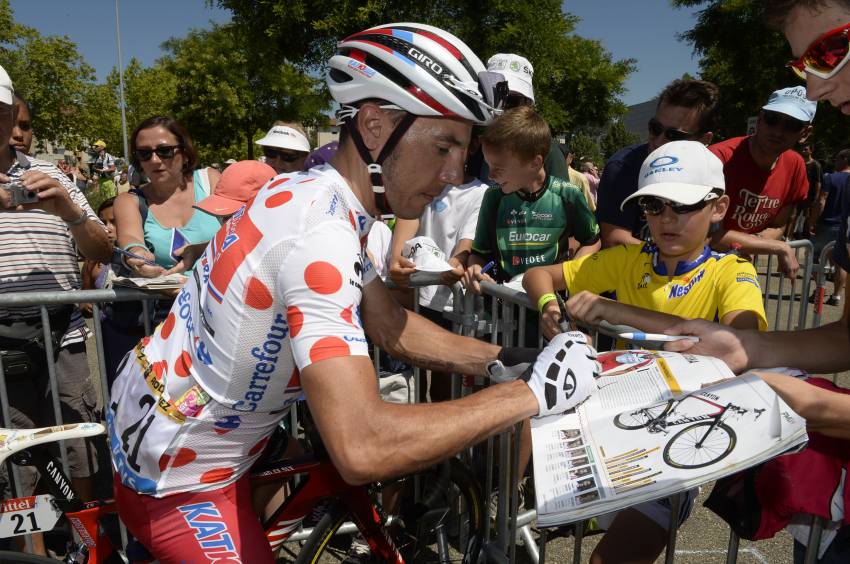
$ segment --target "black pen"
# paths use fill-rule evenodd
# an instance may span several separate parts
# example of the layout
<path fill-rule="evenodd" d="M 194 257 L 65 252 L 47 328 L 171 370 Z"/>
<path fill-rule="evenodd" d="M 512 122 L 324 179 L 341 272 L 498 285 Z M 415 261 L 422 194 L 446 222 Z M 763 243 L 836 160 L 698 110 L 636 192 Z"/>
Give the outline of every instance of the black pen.
<path fill-rule="evenodd" d="M 561 320 L 559 323 L 559 328 L 562 333 L 570 332 L 569 321 L 569 317 L 567 314 L 566 306 L 561 296 L 555 291 L 555 295 L 561 314 Z"/>

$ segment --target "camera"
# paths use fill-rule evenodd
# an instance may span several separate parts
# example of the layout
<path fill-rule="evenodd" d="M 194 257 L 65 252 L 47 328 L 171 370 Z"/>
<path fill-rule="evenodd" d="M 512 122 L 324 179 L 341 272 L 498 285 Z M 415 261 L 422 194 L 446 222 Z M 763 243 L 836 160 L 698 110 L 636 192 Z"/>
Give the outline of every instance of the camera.
<path fill-rule="evenodd" d="M 4 184 L 0 186 L 1 187 L 11 193 L 11 207 L 15 207 L 22 204 L 37 203 L 39 200 L 37 193 L 26 188 L 20 184 Z"/>

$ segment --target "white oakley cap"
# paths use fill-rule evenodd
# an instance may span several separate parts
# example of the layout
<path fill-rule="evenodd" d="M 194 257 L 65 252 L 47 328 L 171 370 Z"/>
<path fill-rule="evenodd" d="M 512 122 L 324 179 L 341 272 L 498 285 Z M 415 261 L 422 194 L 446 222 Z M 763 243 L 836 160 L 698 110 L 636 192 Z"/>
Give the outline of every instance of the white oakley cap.
<path fill-rule="evenodd" d="M 642 164 L 638 179 L 638 190 L 622 202 L 621 209 L 631 200 L 645 196 L 656 196 L 677 203 L 687 205 L 695 204 L 706 199 L 713 190 L 725 191 L 725 180 L 723 172 L 723 162 L 701 143 L 696 141 L 673 141 L 663 145 L 649 154 Z"/>
<path fill-rule="evenodd" d="M 795 86 L 774 91 L 770 96 L 767 103 L 762 109 L 781 113 L 801 121 L 808 123 L 812 122 L 815 116 L 817 108 L 817 102 L 807 99 L 807 89 L 803 86 Z"/>
<path fill-rule="evenodd" d="M 502 74 L 508 82 L 509 91 L 517 93 L 534 101 L 533 80 L 533 66 L 527 59 L 519 55 L 500 53 L 490 57 L 487 63 L 487 71 L 496 72 Z"/>
<path fill-rule="evenodd" d="M 0 103 L 10 105 L 14 105 L 14 88 L 11 79 L 8 74 L 2 66 L 0 66 Z"/>
<path fill-rule="evenodd" d="M 308 139 L 301 133 L 295 129 L 287 126 L 273 126 L 265 136 L 255 143 L 259 145 L 294 150 L 292 151 L 310 152 L 311 148 Z"/>

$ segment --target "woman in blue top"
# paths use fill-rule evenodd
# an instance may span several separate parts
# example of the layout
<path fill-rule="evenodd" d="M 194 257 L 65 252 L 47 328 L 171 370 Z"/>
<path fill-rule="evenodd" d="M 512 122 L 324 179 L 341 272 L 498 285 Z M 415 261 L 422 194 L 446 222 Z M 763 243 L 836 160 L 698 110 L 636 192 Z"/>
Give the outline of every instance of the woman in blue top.
<path fill-rule="evenodd" d="M 148 182 L 136 190 L 118 195 L 114 207 L 118 246 L 155 262 L 156 266 L 146 264 L 140 259 L 127 258 L 125 263 L 136 277 L 156 277 L 176 264 L 185 245 L 210 240 L 220 227 L 216 218 L 194 208 L 194 204 L 209 195 L 221 175 L 213 169 L 197 169 L 198 159 L 193 143 L 185 129 L 173 118 L 165 116 L 154 116 L 138 124 L 131 137 L 131 164 L 148 178 Z"/>

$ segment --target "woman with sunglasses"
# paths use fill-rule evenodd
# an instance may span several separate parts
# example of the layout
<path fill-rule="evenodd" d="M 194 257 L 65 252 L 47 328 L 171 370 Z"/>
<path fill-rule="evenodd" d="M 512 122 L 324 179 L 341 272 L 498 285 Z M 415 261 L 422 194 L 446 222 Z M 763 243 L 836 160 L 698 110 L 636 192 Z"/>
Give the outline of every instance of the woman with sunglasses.
<path fill-rule="evenodd" d="M 140 123 L 134 130 L 130 140 L 132 165 L 149 179 L 147 183 L 116 198 L 114 207 L 118 246 L 144 258 L 152 264 L 136 258 L 125 258 L 125 263 L 132 271 L 132 276 L 147 277 L 159 276 L 179 262 L 181 249 L 189 244 L 210 240 L 221 226 L 215 218 L 193 207 L 195 203 L 210 195 L 221 174 L 213 169 L 197 170 L 198 156 L 191 139 L 185 129 L 173 118 L 165 116 L 154 116 Z"/>
<path fill-rule="evenodd" d="M 262 148 L 265 161 L 279 174 L 297 172 L 302 170 L 306 159 L 311 150 L 309 141 L 296 124 L 289 124 L 282 122 L 276 122 L 266 135 L 255 143 Z"/>
<path fill-rule="evenodd" d="M 698 141 L 672 141 L 649 153 L 640 170 L 638 190 L 622 203 L 635 199 L 646 217 L 653 242 L 611 247 L 595 254 L 552 266 L 533 268 L 524 275 L 523 286 L 541 311 L 541 328 L 548 339 L 560 332 L 561 312 L 554 291 L 567 290 L 572 297 L 566 302 L 566 314 L 576 321 L 592 326 L 603 320 L 616 324 L 633 326 L 643 331 L 660 333 L 685 318 L 716 320 L 725 325 L 763 331 L 767 326 L 760 287 L 754 266 L 733 254 L 714 253 L 706 244 L 710 225 L 722 220 L 729 204 L 721 161 Z M 670 507 L 661 500 L 640 504 L 612 515 L 600 516 L 600 525 L 608 530 L 590 558 L 594 564 L 614 562 L 654 562 L 666 545 L 670 520 Z M 685 491 L 679 525 L 687 518 L 698 490 Z M 600 297 L 603 292 L 615 292 L 616 301 Z"/>

